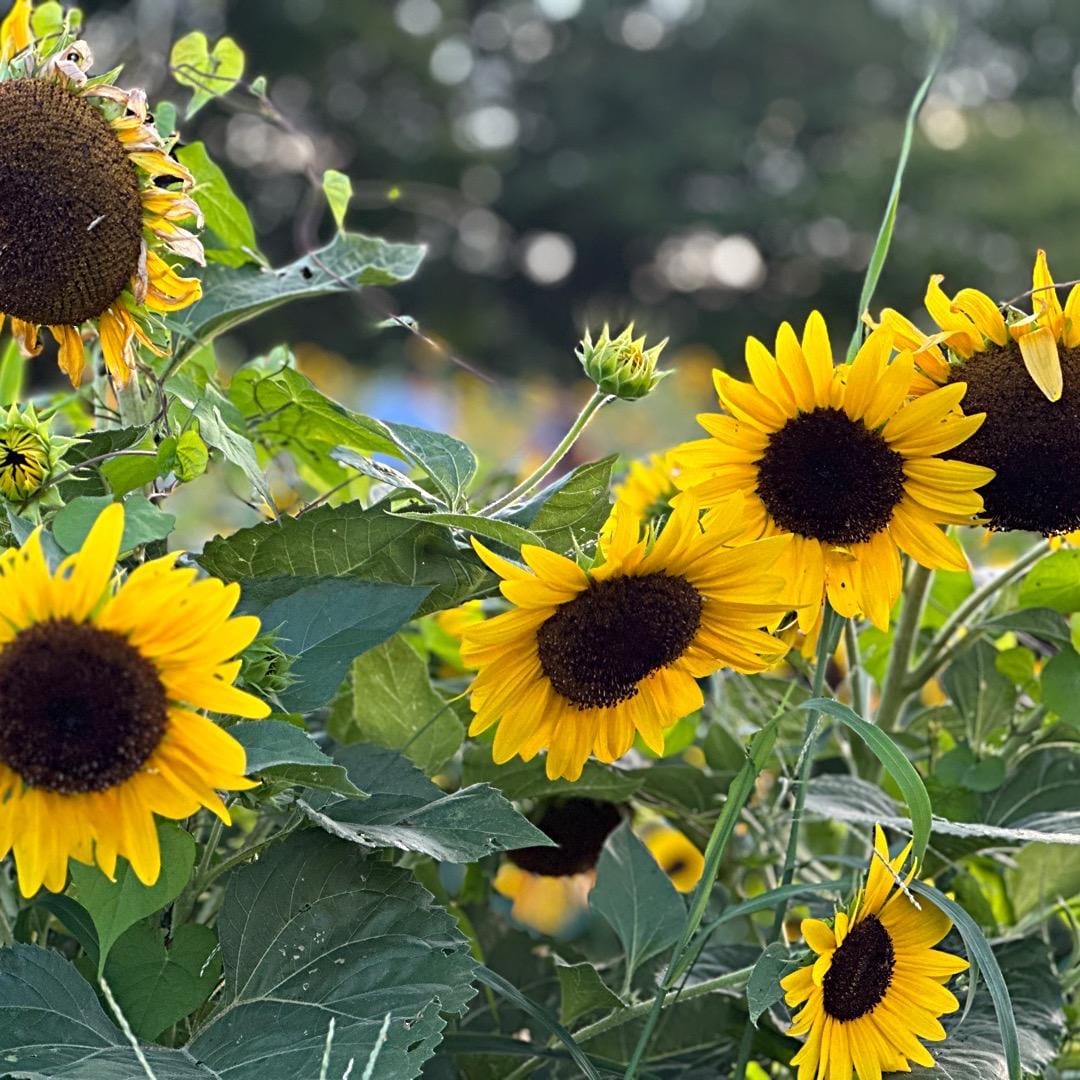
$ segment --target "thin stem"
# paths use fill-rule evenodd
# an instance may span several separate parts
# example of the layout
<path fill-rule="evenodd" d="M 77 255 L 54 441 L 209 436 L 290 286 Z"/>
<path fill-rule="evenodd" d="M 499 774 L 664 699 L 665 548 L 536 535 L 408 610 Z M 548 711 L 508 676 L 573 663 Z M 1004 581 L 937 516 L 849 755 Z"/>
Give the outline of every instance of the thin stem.
<path fill-rule="evenodd" d="M 861 717 L 865 715 L 865 678 L 861 663 L 861 656 L 855 624 L 854 620 L 848 619 L 844 627 L 844 637 L 853 711 Z"/>
<path fill-rule="evenodd" d="M 565 457 L 595 414 L 606 404 L 614 399 L 612 395 L 607 395 L 596 389 L 579 414 L 565 436 L 540 466 L 510 491 L 482 509 L 479 513 L 489 516 L 503 509 L 532 492 Z"/>
<path fill-rule="evenodd" d="M 882 688 L 882 694 L 875 720 L 878 727 L 887 734 L 892 733 L 895 728 L 908 693 L 907 687 L 910 664 L 919 628 L 925 607 L 933 571 L 915 563 L 905 586 L 902 611 L 892 646 L 888 668 Z"/>
<path fill-rule="evenodd" d="M 1049 541 L 1044 541 L 1037 544 L 1022 556 L 1011 566 L 968 597 L 944 623 L 927 648 L 916 667 L 908 676 L 906 689 L 911 690 L 922 686 L 944 662 L 951 638 L 958 628 L 965 625 L 968 619 L 1004 588 L 1021 576 L 1050 550 Z"/>

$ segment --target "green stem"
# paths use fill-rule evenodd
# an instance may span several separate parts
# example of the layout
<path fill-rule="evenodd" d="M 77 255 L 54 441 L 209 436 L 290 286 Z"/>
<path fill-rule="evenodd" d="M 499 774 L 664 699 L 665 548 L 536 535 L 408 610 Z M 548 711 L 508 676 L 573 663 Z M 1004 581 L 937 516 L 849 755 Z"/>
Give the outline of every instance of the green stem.
<path fill-rule="evenodd" d="M 579 414 L 565 436 L 540 466 L 514 488 L 481 510 L 481 514 L 490 516 L 531 493 L 565 457 L 595 414 L 606 404 L 615 398 L 596 389 Z"/>
<path fill-rule="evenodd" d="M 875 719 L 877 726 L 888 735 L 894 731 L 908 694 L 909 668 L 932 577 L 933 571 L 915 563 L 905 586 L 902 610 L 891 650 L 889 665 L 882 688 L 882 695 Z"/>
<path fill-rule="evenodd" d="M 1049 541 L 1044 541 L 1037 544 L 1022 556 L 1011 566 L 967 598 L 944 623 L 927 648 L 915 669 L 908 675 L 906 688 L 909 692 L 922 686 L 944 664 L 951 638 L 957 629 L 965 625 L 968 619 L 1004 588 L 1021 576 L 1050 550 Z"/>
<path fill-rule="evenodd" d="M 844 638 L 852 700 L 852 710 L 861 717 L 865 715 L 865 681 L 861 663 L 861 657 L 857 634 L 854 620 L 848 619 L 844 627 Z"/>

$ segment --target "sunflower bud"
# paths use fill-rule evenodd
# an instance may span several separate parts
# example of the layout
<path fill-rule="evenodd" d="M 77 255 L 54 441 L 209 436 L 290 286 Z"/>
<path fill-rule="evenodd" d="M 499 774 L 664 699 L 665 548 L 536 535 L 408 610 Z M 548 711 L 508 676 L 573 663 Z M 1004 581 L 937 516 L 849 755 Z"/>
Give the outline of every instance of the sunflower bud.
<path fill-rule="evenodd" d="M 237 684 L 250 692 L 257 694 L 274 705 L 280 711 L 285 711 L 278 696 L 297 680 L 290 670 L 292 659 L 277 646 L 276 635 L 272 632 L 265 632 L 259 636 L 240 654 L 241 666 Z"/>
<path fill-rule="evenodd" d="M 13 502 L 24 502 L 46 486 L 65 450 L 79 440 L 51 435 L 49 422 L 38 420 L 32 405 L 28 405 L 24 411 L 13 405 L 0 425 L 0 495 Z"/>
<path fill-rule="evenodd" d="M 616 338 L 610 338 L 609 328 L 606 324 L 600 336 L 594 343 L 587 330 L 576 352 L 586 374 L 601 392 L 626 400 L 637 400 L 649 394 L 670 371 L 656 371 L 656 363 L 666 343 L 667 339 L 650 349 L 644 349 L 646 339 L 644 335 L 634 340 L 632 323 Z"/>

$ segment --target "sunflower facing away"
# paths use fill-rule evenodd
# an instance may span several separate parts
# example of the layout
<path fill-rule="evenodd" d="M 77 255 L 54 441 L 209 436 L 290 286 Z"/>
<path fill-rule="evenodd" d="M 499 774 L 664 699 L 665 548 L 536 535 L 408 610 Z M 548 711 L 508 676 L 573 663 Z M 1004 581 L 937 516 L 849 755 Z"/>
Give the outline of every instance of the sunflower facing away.
<path fill-rule="evenodd" d="M 731 500 L 701 522 L 693 497 L 681 501 L 658 535 L 642 529 L 629 513 L 619 512 L 609 538 L 601 539 L 601 562 L 587 572 L 574 561 L 540 547 L 525 544 L 520 551 L 528 569 L 500 557 L 473 539 L 481 559 L 502 578 L 501 591 L 514 609 L 465 629 L 462 661 L 479 669 L 470 692 L 474 716 L 469 733 L 476 735 L 499 723 L 492 750 L 494 762 L 502 763 L 519 754 L 525 761 L 547 748 L 547 777 L 577 780 L 590 753 L 611 763 L 629 750 L 636 730 L 653 751 L 662 753 L 665 728 L 701 707 L 703 698 L 695 680 L 726 666 L 745 673 L 761 671 L 783 654 L 785 647 L 759 627 L 775 622 L 791 605 L 783 579 L 768 573 L 787 551 L 787 540 L 776 538 L 736 550 L 728 547 L 739 528 L 739 501 Z"/>
<path fill-rule="evenodd" d="M 914 350 L 925 388 L 966 382 L 965 408 L 986 413 L 985 423 L 955 454 L 959 458 L 995 469 L 996 477 L 983 488 L 985 524 L 995 530 L 1028 530 L 1051 536 L 1080 529 L 1080 331 L 1080 286 L 1074 287 L 1062 308 L 1043 250 L 1035 257 L 1031 315 L 1011 310 L 1007 319 L 992 298 L 977 290 L 965 287 L 950 300 L 941 287 L 942 276 L 931 276 L 924 301 L 940 332 L 927 336 L 895 310 L 882 310 L 881 322 L 892 329 L 899 345 Z"/>
<path fill-rule="evenodd" d="M 607 836 L 630 814 L 630 807 L 597 800 L 576 798 L 549 801 L 535 820 L 538 827 L 557 843 L 558 847 L 535 847 L 509 851 L 495 878 L 494 889 L 514 902 L 510 911 L 515 920 L 547 935 L 566 936 L 581 928 L 588 909 L 588 897 L 596 880 L 596 867 Z M 634 830 L 678 890 L 687 893 L 697 884 L 704 867 L 703 855 L 683 833 L 657 818 Z"/>
<path fill-rule="evenodd" d="M 116 503 L 101 512 L 81 550 L 50 574 L 37 531 L 21 547 L 0 554 L 0 859 L 13 849 L 21 892 L 31 897 L 43 883 L 52 892 L 64 889 L 69 858 L 96 864 L 112 878 L 118 855 L 126 857 L 141 882 L 153 884 L 161 869 L 154 815 L 183 820 L 205 806 L 228 824 L 229 813 L 215 789 L 237 790 L 254 786 L 244 777 L 245 755 L 241 744 L 196 709 L 258 719 L 270 711 L 264 703 L 232 686 L 241 662 L 231 659 L 258 634 L 260 620 L 251 616 L 230 618 L 240 590 L 215 579 L 195 580 L 195 569 L 176 569 L 177 552 L 142 564 L 119 585 L 114 577 L 125 515 Z"/>
<path fill-rule="evenodd" d="M 797 1080 L 850 1080 L 853 1068 L 858 1080 L 880 1080 L 883 1073 L 910 1072 L 909 1061 L 932 1068 L 935 1060 L 919 1040 L 940 1041 L 947 1036 L 938 1018 L 959 1008 L 957 998 L 945 987 L 951 977 L 967 969 L 969 963 L 956 955 L 933 949 L 951 930 L 951 920 L 930 902 L 917 900 L 905 889 L 916 871 L 913 867 L 904 879 L 899 876 L 912 848 L 910 844 L 892 861 L 881 828 L 875 828 L 875 846 L 864 890 L 857 896 L 851 912 L 837 912 L 832 926 L 818 919 L 803 920 L 802 934 L 818 959 L 780 981 L 788 1005 L 799 1009 L 789 1033 L 808 1037 L 791 1063 L 798 1066 Z"/>
<path fill-rule="evenodd" d="M 789 533 L 794 538 L 780 569 L 795 581 L 799 628 L 810 633 L 820 619 L 822 596 L 844 617 L 863 615 L 884 630 L 902 587 L 900 550 L 928 568 L 963 570 L 968 565 L 960 547 L 940 530 L 940 523 L 970 523 L 983 504 L 975 489 L 993 477 L 989 468 L 935 457 L 968 439 L 982 422 L 982 415 L 964 416 L 956 409 L 966 390 L 962 382 L 939 388 L 914 401 L 907 400 L 914 372 L 912 354 L 903 351 L 889 363 L 893 335 L 883 326 L 870 334 L 851 364 L 834 367 L 825 321 L 817 311 L 808 318 L 801 344 L 787 322 L 777 332 L 775 357 L 756 338 L 747 339 L 746 360 L 752 382 L 742 382 L 718 370 L 713 374 L 724 413 L 698 416 L 709 437 L 677 447 L 678 485 L 708 507 L 738 491 L 745 496 L 743 540 Z"/>
<path fill-rule="evenodd" d="M 92 60 L 85 42 L 51 38 L 35 43 L 30 30 L 31 2 L 17 0 L 0 27 L 0 233 L 0 323 L 6 317 L 25 357 L 41 353 L 40 329 L 45 326 L 59 345 L 59 365 L 77 386 L 85 365 L 84 332 L 97 331 L 107 369 L 118 384 L 126 384 L 134 367 L 136 341 L 161 354 L 165 332 L 154 314 L 182 309 L 201 297 L 200 281 L 179 276 L 170 260 L 175 255 L 203 264 L 202 244 L 186 225 L 201 226 L 201 212 L 188 193 L 194 181 L 189 171 L 169 154 L 147 111 L 145 93 L 86 78 Z"/>

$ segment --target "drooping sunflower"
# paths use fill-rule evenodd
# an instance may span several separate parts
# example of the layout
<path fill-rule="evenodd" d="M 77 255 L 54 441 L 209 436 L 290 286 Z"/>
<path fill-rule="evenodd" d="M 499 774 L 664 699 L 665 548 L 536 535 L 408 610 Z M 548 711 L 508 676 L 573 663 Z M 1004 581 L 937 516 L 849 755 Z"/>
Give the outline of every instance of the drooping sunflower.
<path fill-rule="evenodd" d="M 201 212 L 189 193 L 194 177 L 171 155 L 148 113 L 144 91 L 119 89 L 110 80 L 87 80 L 92 59 L 87 44 L 66 34 L 35 42 L 30 28 L 31 0 L 17 0 L 0 27 L 0 51 L 6 62 L 0 70 L 0 293 L 0 324 L 6 317 L 23 354 L 29 358 L 41 353 L 40 328 L 46 327 L 59 345 L 59 366 L 77 386 L 85 365 L 84 334 L 97 331 L 107 369 L 118 384 L 126 384 L 136 363 L 136 342 L 161 354 L 166 333 L 155 314 L 183 309 L 201 296 L 200 281 L 177 274 L 173 255 L 203 264 L 203 246 L 189 226 L 202 226 Z"/>
<path fill-rule="evenodd" d="M 707 507 L 739 491 L 745 496 L 743 540 L 787 534 L 794 539 L 780 570 L 795 581 L 799 628 L 807 634 L 820 620 L 822 596 L 844 617 L 863 615 L 884 630 L 902 587 L 900 550 L 928 568 L 963 570 L 968 565 L 960 547 L 940 530 L 940 523 L 970 523 L 983 504 L 976 490 L 994 475 L 988 467 L 937 458 L 969 438 L 982 422 L 982 415 L 962 416 L 957 407 L 966 390 L 962 382 L 936 389 L 915 401 L 908 401 L 914 370 L 912 355 L 904 351 L 891 360 L 892 334 L 882 326 L 869 335 L 851 364 L 834 367 L 827 329 L 819 312 L 810 314 L 801 343 L 788 323 L 780 325 L 774 357 L 758 339 L 748 338 L 746 350 L 749 384 L 716 370 L 715 385 L 726 414 L 703 414 L 697 418 L 710 437 L 676 447 L 677 485 Z"/>
<path fill-rule="evenodd" d="M 511 915 L 518 922 L 550 936 L 567 936 L 581 927 L 588 910 L 588 898 L 596 879 L 596 867 L 607 836 L 633 812 L 629 806 L 591 799 L 573 798 L 549 800 L 534 819 L 536 825 L 556 843 L 557 847 L 535 847 L 509 851 L 494 880 L 495 890 L 512 901 Z M 698 883 L 705 864 L 701 852 L 683 833 L 657 818 L 635 825 L 635 831 L 677 890 L 688 893 Z"/>
<path fill-rule="evenodd" d="M 152 885 L 161 870 L 155 815 L 182 820 L 205 806 L 228 824 L 230 814 L 216 791 L 246 789 L 244 749 L 232 736 L 195 710 L 203 709 L 257 719 L 270 711 L 264 703 L 233 686 L 241 662 L 232 658 L 255 638 L 260 620 L 251 616 L 231 618 L 240 589 L 211 578 L 195 582 L 195 570 L 175 567 L 178 552 L 144 563 L 119 584 L 114 576 L 124 523 L 123 507 L 115 503 L 100 514 L 82 548 L 50 574 L 37 531 L 20 547 L 0 554 L 0 858 L 13 850 L 21 893 L 32 896 L 43 883 L 51 892 L 64 889 L 69 856 L 113 876 L 118 855 L 126 857 L 140 881 Z"/>
<path fill-rule="evenodd" d="M 683 498 L 659 533 L 645 532 L 629 513 L 618 513 L 610 537 L 601 539 L 599 564 L 587 571 L 571 559 L 529 544 L 520 550 L 528 569 L 501 557 L 473 539 L 479 557 L 502 578 L 501 591 L 514 609 L 466 629 L 462 649 L 463 662 L 479 669 L 470 691 L 474 716 L 469 733 L 476 735 L 499 723 L 491 753 L 498 764 L 518 755 L 527 760 L 547 748 L 547 777 L 577 780 L 590 753 L 611 763 L 629 750 L 636 730 L 653 751 L 662 753 L 665 728 L 701 707 L 703 699 L 696 680 L 726 666 L 742 672 L 762 671 L 786 650 L 780 642 L 760 629 L 792 607 L 782 578 L 769 573 L 788 548 L 781 537 L 733 550 L 728 546 L 739 529 L 739 499 L 731 500 L 700 522 L 697 503 Z"/>
<path fill-rule="evenodd" d="M 965 959 L 934 948 L 951 930 L 951 920 L 935 906 L 912 897 L 906 887 L 916 872 L 914 866 L 904 878 L 900 876 L 912 849 L 909 843 L 897 858 L 891 860 L 883 832 L 875 828 L 875 848 L 864 889 L 858 895 L 850 912 L 838 911 L 832 925 L 817 919 L 802 920 L 802 936 L 817 955 L 816 961 L 781 980 L 787 1005 L 800 1008 L 788 1033 L 808 1038 L 791 1063 L 798 1066 L 797 1080 L 850 1080 L 853 1069 L 859 1080 L 880 1080 L 883 1073 L 910 1072 L 909 1061 L 932 1068 L 935 1060 L 919 1040 L 940 1041 L 947 1036 L 938 1018 L 959 1008 L 957 998 L 945 987 L 950 978 L 969 967 Z"/>
<path fill-rule="evenodd" d="M 597 800 L 576 798 L 549 802 L 535 819 L 536 826 L 556 843 L 555 847 L 531 847 L 508 852 L 493 883 L 497 892 L 513 901 L 511 913 L 516 921 L 546 935 L 560 936 L 576 929 L 588 910 L 588 896 L 596 880 L 596 868 L 605 840 L 624 818 L 624 809 L 616 804 Z"/>
<path fill-rule="evenodd" d="M 986 413 L 984 425 L 954 453 L 954 457 L 995 469 L 996 476 L 983 490 L 985 525 L 994 530 L 1028 530 L 1048 536 L 1067 534 L 1080 528 L 1080 336 L 1080 285 L 1072 289 L 1063 308 L 1042 250 L 1038 251 L 1034 265 L 1031 315 L 1011 309 L 1005 314 L 989 296 L 973 288 L 962 289 L 950 300 L 941 287 L 942 275 L 931 276 L 924 303 L 940 332 L 928 336 L 895 310 L 883 309 L 880 318 L 903 347 L 912 349 L 923 376 L 922 389 L 966 383 L 965 409 Z"/>

